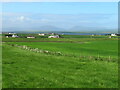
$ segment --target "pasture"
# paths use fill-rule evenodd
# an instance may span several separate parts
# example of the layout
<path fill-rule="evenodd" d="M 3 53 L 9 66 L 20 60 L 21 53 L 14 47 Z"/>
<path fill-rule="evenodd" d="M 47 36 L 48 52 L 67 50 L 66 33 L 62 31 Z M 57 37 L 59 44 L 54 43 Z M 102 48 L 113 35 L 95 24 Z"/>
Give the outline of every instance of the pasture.
<path fill-rule="evenodd" d="M 117 88 L 118 86 L 118 39 L 116 38 L 85 38 L 76 37 L 72 38 L 66 38 L 68 37 L 64 38 L 55 39 L 41 38 L 32 39 L 14 38 L 5 38 L 3 39 L 2 52 L 3 53 L 2 57 L 3 57 L 2 61 L 3 65 L 2 64 L 3 70 L 3 88 L 56 88 Z M 22 48 L 25 46 L 31 48 L 29 49 Z M 56 54 L 56 52 L 62 53 L 60 54 Z M 37 49 L 38 51 L 34 51 L 34 49 Z M 47 51 L 51 53 L 49 53 L 43 52 Z M 43 51 L 42 52 L 37 52 L 39 51 Z"/>

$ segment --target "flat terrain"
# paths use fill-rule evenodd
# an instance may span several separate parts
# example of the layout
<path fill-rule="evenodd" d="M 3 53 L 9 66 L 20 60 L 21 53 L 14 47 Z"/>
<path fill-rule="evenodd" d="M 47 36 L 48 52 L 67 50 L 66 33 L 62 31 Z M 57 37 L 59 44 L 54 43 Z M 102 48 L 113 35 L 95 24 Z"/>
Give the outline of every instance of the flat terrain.
<path fill-rule="evenodd" d="M 106 38 L 62 38 L 56 39 L 38 38 L 34 39 L 12 38 L 7 38 L 9 39 L 4 38 L 3 41 L 2 49 L 3 56 L 2 54 L 3 60 L 2 59 L 3 66 L 3 88 L 56 88 L 117 88 L 118 86 L 118 39 L 110 38 L 112 39 Z M 23 48 L 25 47 L 29 47 L 29 49 Z"/>
<path fill-rule="evenodd" d="M 93 41 L 83 42 L 85 41 L 77 42 L 73 42 L 75 43 L 69 42 L 11 42 L 8 44 L 13 44 L 24 45 L 29 46 L 33 48 L 35 48 L 51 51 L 56 52 L 60 52 L 64 54 L 68 54 L 78 56 L 84 56 L 82 55 L 89 56 L 98 56 L 98 55 L 102 57 L 109 57 L 109 55 L 112 59 L 112 57 L 117 58 L 118 48 L 118 43 L 117 45 L 118 41 L 116 40 L 102 40 L 100 41 Z"/>

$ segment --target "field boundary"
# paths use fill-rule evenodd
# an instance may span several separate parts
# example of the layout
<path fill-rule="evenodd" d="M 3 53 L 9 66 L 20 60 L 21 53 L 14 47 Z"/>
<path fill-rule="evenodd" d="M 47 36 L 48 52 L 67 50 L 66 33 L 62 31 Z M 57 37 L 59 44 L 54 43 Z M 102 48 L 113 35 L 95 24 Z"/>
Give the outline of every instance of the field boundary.
<path fill-rule="evenodd" d="M 72 57 L 76 58 L 85 59 L 87 58 L 89 60 L 104 61 L 111 62 L 115 62 L 119 61 L 115 58 L 111 58 L 110 55 L 108 58 L 102 57 L 98 54 L 98 56 L 84 56 L 86 55 L 82 56 L 84 55 L 78 56 L 77 56 L 69 54 L 64 54 L 58 51 L 59 52 L 55 52 L 41 49 L 36 48 L 32 48 L 28 46 L 24 45 L 12 44 L 6 44 L 9 45 L 13 47 L 17 47 L 22 49 L 25 50 L 32 52 L 38 53 L 42 53 L 50 55 L 63 56 Z"/>

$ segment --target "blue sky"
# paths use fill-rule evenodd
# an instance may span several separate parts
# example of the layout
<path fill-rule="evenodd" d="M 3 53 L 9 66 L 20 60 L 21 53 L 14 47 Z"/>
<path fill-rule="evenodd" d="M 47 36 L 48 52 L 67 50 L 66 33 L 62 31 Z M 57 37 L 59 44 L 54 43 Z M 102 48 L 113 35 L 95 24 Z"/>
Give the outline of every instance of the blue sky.
<path fill-rule="evenodd" d="M 2 7 L 3 21 L 3 28 L 24 28 L 28 29 L 26 28 L 32 29 L 37 27 L 38 28 L 42 26 L 53 26 L 61 28 L 68 29 L 78 26 L 85 27 L 93 27 L 97 29 L 99 28 L 108 29 L 115 29 L 117 28 L 118 12 L 118 3 L 116 2 L 33 2 L 12 2 L 10 3 L 3 3 Z"/>
<path fill-rule="evenodd" d="M 26 13 L 27 12 L 36 13 L 51 14 L 73 14 L 88 13 L 108 13 L 106 14 L 113 13 L 118 13 L 116 12 L 118 7 L 117 6 L 118 3 L 114 2 L 109 3 L 111 2 L 72 2 L 74 3 L 70 2 L 58 2 L 60 3 L 56 2 L 57 3 L 53 2 L 55 3 L 51 2 L 39 2 L 41 3 L 36 2 L 32 3 L 26 2 L 27 3 L 23 2 L 18 2 L 20 3 L 4 3 L 3 6 L 3 12 L 14 12 L 19 13 L 17 12 L 22 12 Z"/>

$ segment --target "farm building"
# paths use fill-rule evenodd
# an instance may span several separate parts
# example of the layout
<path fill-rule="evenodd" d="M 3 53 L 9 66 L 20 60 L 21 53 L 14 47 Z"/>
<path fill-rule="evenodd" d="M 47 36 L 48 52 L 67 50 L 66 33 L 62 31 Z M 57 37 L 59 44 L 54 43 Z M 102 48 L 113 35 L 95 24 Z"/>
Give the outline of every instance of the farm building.
<path fill-rule="evenodd" d="M 7 33 L 10 34 L 15 34 L 17 33 L 11 32 Z"/>
<path fill-rule="evenodd" d="M 33 36 L 27 36 L 27 38 L 36 38 Z"/>
<path fill-rule="evenodd" d="M 111 34 L 111 36 L 118 36 L 115 34 Z"/>
<path fill-rule="evenodd" d="M 6 38 L 11 37 L 13 36 L 11 35 L 5 35 Z"/>
<path fill-rule="evenodd" d="M 18 35 L 14 35 L 13 33 L 12 37 L 18 37 Z"/>
<path fill-rule="evenodd" d="M 120 36 L 120 34 L 118 33 L 115 35 Z"/>
<path fill-rule="evenodd" d="M 48 34 L 53 36 L 54 35 L 58 35 L 55 33 L 48 33 Z"/>
<path fill-rule="evenodd" d="M 46 35 L 44 33 L 40 33 L 37 35 L 44 36 Z"/>
<path fill-rule="evenodd" d="M 18 35 L 14 35 L 13 33 L 13 35 L 9 34 L 10 35 L 5 35 L 6 38 L 11 37 L 15 37 L 13 38 L 20 37 Z"/>
<path fill-rule="evenodd" d="M 95 36 L 93 33 L 91 36 Z"/>
<path fill-rule="evenodd" d="M 60 38 L 59 35 L 55 35 L 53 36 L 48 36 L 48 38 Z"/>

